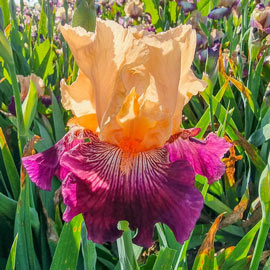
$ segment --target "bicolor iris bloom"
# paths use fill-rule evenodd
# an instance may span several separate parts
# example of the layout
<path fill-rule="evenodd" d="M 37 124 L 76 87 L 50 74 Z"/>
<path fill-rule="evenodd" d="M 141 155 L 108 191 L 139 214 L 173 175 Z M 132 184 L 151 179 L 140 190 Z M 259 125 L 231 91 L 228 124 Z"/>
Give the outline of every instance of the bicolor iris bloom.
<path fill-rule="evenodd" d="M 253 28 L 257 28 L 266 33 L 267 34 L 269 34 L 270 32 L 270 8 L 269 6 L 265 7 L 264 4 L 260 3 L 262 4 L 258 4 L 251 14 L 250 24 Z"/>
<path fill-rule="evenodd" d="M 154 227 L 157 222 L 163 222 L 171 228 L 177 240 L 182 243 L 188 238 L 198 219 L 203 205 L 203 196 L 194 186 L 195 174 L 207 176 L 210 184 L 219 179 L 225 171 L 225 166 L 220 160 L 230 147 L 228 143 L 211 132 L 204 141 L 194 138 L 200 129 L 181 130 L 180 126 L 183 107 L 191 97 L 206 87 L 205 82 L 196 78 L 191 69 L 196 45 L 196 33 L 190 26 L 182 25 L 163 33 L 155 34 L 133 28 L 126 29 L 117 23 L 97 19 L 95 34 L 78 27 L 63 26 L 61 31 L 71 50 L 79 67 L 78 79 L 71 85 L 61 82 L 62 103 L 64 108 L 72 111 L 74 117 L 69 121 L 70 131 L 56 145 L 44 152 L 23 158 L 23 164 L 33 182 L 42 189 L 50 190 L 52 175 L 57 175 L 62 182 L 62 194 L 66 209 L 62 218 L 67 221 L 82 212 L 88 232 L 88 238 L 98 243 L 115 240 L 123 234 L 117 227 L 117 223 L 122 220 L 128 220 L 131 230 L 138 230 L 136 236 L 133 240 L 136 244 L 147 247 L 151 245 Z"/>

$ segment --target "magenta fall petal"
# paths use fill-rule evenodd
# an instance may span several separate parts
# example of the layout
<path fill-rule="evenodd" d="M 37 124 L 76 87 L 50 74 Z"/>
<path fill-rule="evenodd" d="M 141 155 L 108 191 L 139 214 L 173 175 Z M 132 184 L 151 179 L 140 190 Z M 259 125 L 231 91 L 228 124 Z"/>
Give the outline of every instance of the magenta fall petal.
<path fill-rule="evenodd" d="M 221 160 L 226 152 L 227 152 L 232 145 L 223 138 L 219 138 L 215 133 L 210 133 L 205 140 L 200 140 L 192 138 L 183 139 L 180 137 L 173 142 L 166 145 L 166 147 L 169 151 L 170 161 L 173 162 L 177 160 L 188 160 L 192 166 L 196 174 L 204 175 L 208 180 L 210 185 L 215 181 L 219 179 L 225 172 L 225 164 Z"/>
<path fill-rule="evenodd" d="M 62 194 L 67 207 L 63 217 L 65 221 L 69 221 L 81 212 L 84 217 L 88 232 L 88 237 L 95 242 L 100 243 L 115 241 L 122 233 L 117 227 L 118 221 L 127 220 L 132 230 L 138 230 L 134 243 L 147 247 L 151 246 L 154 227 L 158 221 L 167 224 L 173 231 L 177 240 L 182 243 L 188 238 L 200 214 L 203 204 L 202 194 L 194 186 L 195 172 L 208 177 L 210 185 L 225 172 L 225 166 L 220 160 L 230 147 L 229 143 L 212 133 L 207 136 L 206 140 L 202 141 L 193 138 L 199 131 L 199 129 L 184 130 L 180 137 L 160 148 L 138 153 L 131 153 L 123 152 L 119 147 L 101 141 L 92 132 L 84 130 L 71 131 L 53 147 L 44 152 L 23 159 L 23 163 L 32 181 L 44 189 L 50 189 L 52 176 L 57 173 L 63 181 L 62 186 Z M 88 138 L 89 142 L 85 142 L 84 138 Z"/>
<path fill-rule="evenodd" d="M 162 222 L 168 225 L 174 232 L 177 240 L 182 243 L 188 238 L 199 216 L 203 205 L 203 199 L 201 194 L 194 186 L 194 171 L 188 162 L 184 160 L 168 163 L 168 150 L 160 148 L 137 154 L 134 158 L 128 174 L 121 172 L 121 165 L 123 154 L 120 148 L 103 142 L 81 143 L 64 154 L 61 160 L 61 166 L 65 167 L 71 171 L 63 182 L 62 191 L 64 202 L 67 206 L 64 218 L 67 222 L 79 213 L 83 213 L 88 231 L 88 238 L 98 243 L 116 240 L 122 233 L 116 228 L 119 220 L 128 220 L 132 230 L 139 229 L 134 241 L 136 244 L 148 247 L 152 244 L 152 240 L 154 225 L 158 222 Z"/>
<path fill-rule="evenodd" d="M 79 134 L 75 135 L 74 131 L 71 130 L 60 140 L 53 146 L 47 150 L 43 152 L 30 156 L 24 157 L 22 159 L 22 163 L 26 170 L 30 178 L 36 185 L 45 190 L 51 190 L 51 183 L 53 175 L 57 175 L 60 180 L 63 180 L 67 172 L 67 171 L 59 166 L 59 161 L 64 152 L 69 150 L 79 143 L 84 141 L 81 139 L 77 139 L 78 135 L 81 138 L 83 135 L 83 131 L 79 132 Z"/>
<path fill-rule="evenodd" d="M 61 156 L 65 149 L 64 143 L 65 141 L 64 137 L 56 144 L 52 147 L 45 151 L 31 156 L 23 157 L 22 159 L 22 163 L 26 170 L 30 178 L 36 185 L 45 190 L 51 190 L 51 185 L 52 177 L 54 176 L 59 165 L 59 160 Z"/>

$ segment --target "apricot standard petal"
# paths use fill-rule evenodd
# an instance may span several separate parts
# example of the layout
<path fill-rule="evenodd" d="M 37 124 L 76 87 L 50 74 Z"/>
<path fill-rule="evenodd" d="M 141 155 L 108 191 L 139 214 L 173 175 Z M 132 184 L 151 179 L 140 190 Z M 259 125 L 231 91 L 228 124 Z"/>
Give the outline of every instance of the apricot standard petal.
<path fill-rule="evenodd" d="M 62 100 L 61 100 L 63 107 L 67 110 L 71 110 L 75 117 L 79 117 L 90 114 L 96 114 L 95 105 L 95 99 L 93 86 L 91 82 L 85 74 L 79 69 L 77 80 L 71 85 L 67 85 L 64 80 L 61 80 L 61 85 L 60 85 Z"/>
<path fill-rule="evenodd" d="M 139 32 L 135 29 L 131 31 L 124 28 L 115 22 L 109 21 L 97 20 L 96 26 L 96 33 L 91 33 L 87 32 L 78 27 L 73 28 L 67 25 L 61 28 L 62 33 L 64 37 L 69 45 L 72 52 L 79 67 L 83 72 L 91 81 L 94 89 L 95 97 L 95 103 L 98 122 L 101 127 L 105 117 L 104 116 L 109 107 L 116 92 L 118 92 L 124 97 L 128 94 L 131 89 L 125 89 L 121 82 L 121 74 L 146 61 L 148 48 L 141 42 Z"/>

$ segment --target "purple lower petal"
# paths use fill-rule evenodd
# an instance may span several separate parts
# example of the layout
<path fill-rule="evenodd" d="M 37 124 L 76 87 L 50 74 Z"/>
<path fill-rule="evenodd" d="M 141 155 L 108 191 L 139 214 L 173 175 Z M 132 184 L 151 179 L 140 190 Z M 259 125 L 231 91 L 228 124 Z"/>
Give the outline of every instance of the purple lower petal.
<path fill-rule="evenodd" d="M 193 3 L 191 3 L 187 1 L 181 1 L 180 4 L 182 8 L 183 12 L 188 13 L 186 12 L 191 12 L 196 9 L 196 5 Z"/>
<path fill-rule="evenodd" d="M 41 98 L 42 105 L 43 103 L 47 109 L 52 103 L 52 100 L 50 96 L 48 95 L 43 95 Z"/>
<path fill-rule="evenodd" d="M 31 156 L 23 157 L 22 159 L 22 163 L 26 170 L 30 178 L 36 185 L 45 190 L 50 190 L 51 186 L 52 176 L 57 175 L 61 181 L 64 179 L 68 172 L 68 170 L 60 167 L 59 165 L 59 161 L 64 152 L 69 150 L 78 144 L 85 141 L 82 139 L 76 139 L 83 136 L 82 131 L 78 133 L 77 129 L 75 133 L 72 129 L 59 141 L 52 147 L 45 151 Z"/>
<path fill-rule="evenodd" d="M 211 11 L 208 15 L 208 18 L 214 19 L 218 20 L 226 16 L 230 15 L 231 11 L 231 8 L 226 7 L 222 7 L 220 8 L 216 8 Z"/>
<path fill-rule="evenodd" d="M 187 160 L 192 166 L 196 174 L 200 174 L 208 178 L 209 184 L 211 184 L 215 181 L 219 179 L 225 172 L 225 164 L 221 160 L 226 152 L 228 151 L 231 146 L 224 138 L 220 138 L 216 135 L 214 133 L 210 133 L 205 140 L 201 141 L 194 138 L 183 139 L 180 137 L 176 140 L 174 142 L 170 143 L 165 146 L 169 150 L 170 161 L 173 162 L 177 160 Z"/>
<path fill-rule="evenodd" d="M 109 241 L 114 241 L 123 233 L 116 228 L 119 220 L 127 220 L 132 230 L 138 229 L 138 233 L 134 240 L 136 244 L 147 247 L 151 245 L 154 226 L 157 222 L 162 222 L 170 226 L 179 242 L 183 243 L 189 236 L 200 214 L 203 204 L 203 199 L 200 193 L 194 186 L 194 171 L 187 160 L 176 161 L 172 163 L 168 163 L 168 153 L 166 149 L 155 149 L 147 152 L 139 153 L 131 157 L 123 153 L 118 147 L 101 142 L 81 143 L 71 150 L 65 153 L 61 159 L 61 166 L 68 168 L 70 172 L 64 181 L 62 187 L 62 194 L 67 208 L 63 217 L 67 222 L 76 215 L 82 212 L 88 231 L 88 237 L 95 242 L 102 243 Z"/>
<path fill-rule="evenodd" d="M 15 116 L 16 116 L 16 113 L 15 100 L 14 96 L 12 96 L 11 100 L 8 106 L 8 108 L 9 112 Z"/>

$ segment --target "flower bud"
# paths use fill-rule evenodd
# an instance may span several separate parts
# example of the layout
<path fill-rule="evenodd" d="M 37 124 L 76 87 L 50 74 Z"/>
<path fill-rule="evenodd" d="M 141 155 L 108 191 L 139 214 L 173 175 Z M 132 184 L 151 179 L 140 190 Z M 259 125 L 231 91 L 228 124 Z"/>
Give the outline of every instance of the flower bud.
<path fill-rule="evenodd" d="M 270 106 L 270 84 L 268 84 L 265 94 L 263 99 L 266 105 L 266 106 Z"/>
<path fill-rule="evenodd" d="M 216 75 L 217 69 L 217 63 L 219 55 L 219 53 L 220 43 L 218 42 L 211 48 L 209 47 L 207 51 L 206 69 L 206 72 L 212 80 Z"/>
<path fill-rule="evenodd" d="M 249 50 L 249 54 L 252 61 L 254 61 L 257 57 L 260 51 L 261 47 L 261 42 L 259 36 L 258 29 L 256 28 L 251 28 L 249 38 L 248 44 Z"/>
<path fill-rule="evenodd" d="M 265 218 L 267 223 L 269 224 L 270 222 L 270 187 L 269 166 L 266 166 L 261 175 L 260 181 L 259 184 L 259 195 L 261 203 L 262 209 L 262 214 L 263 218 Z"/>

